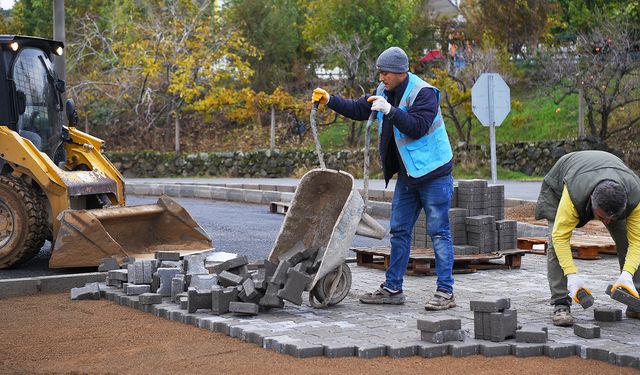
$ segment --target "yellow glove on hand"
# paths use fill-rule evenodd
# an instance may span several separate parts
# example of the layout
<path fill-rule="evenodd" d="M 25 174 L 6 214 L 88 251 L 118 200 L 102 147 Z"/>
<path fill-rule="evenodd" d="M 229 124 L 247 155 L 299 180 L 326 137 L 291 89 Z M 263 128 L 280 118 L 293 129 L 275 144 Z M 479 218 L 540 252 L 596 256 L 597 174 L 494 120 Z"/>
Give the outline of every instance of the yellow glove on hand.
<path fill-rule="evenodd" d="M 316 103 L 317 102 L 325 105 L 329 102 L 330 98 L 330 94 L 325 90 L 321 88 L 315 88 L 313 92 L 312 99 L 312 103 Z"/>

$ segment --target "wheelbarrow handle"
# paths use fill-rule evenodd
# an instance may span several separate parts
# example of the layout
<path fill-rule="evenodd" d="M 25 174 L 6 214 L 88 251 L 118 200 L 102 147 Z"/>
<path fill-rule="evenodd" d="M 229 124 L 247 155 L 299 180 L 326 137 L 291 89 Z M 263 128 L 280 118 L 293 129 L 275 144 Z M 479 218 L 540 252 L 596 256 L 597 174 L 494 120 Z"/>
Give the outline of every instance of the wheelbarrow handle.
<path fill-rule="evenodd" d="M 369 175 L 370 161 L 370 146 L 371 136 L 370 132 L 373 122 L 377 115 L 378 111 L 371 111 L 370 115 L 367 122 L 365 132 L 365 141 L 363 174 L 364 182 L 364 191 L 363 198 L 365 206 L 365 213 L 368 206 Z"/>
<path fill-rule="evenodd" d="M 314 102 L 311 110 L 310 117 L 310 121 L 312 132 L 315 142 L 316 152 L 318 156 L 320 167 L 323 169 L 327 169 L 325 164 L 320 142 L 317 128 L 316 123 L 316 113 L 320 102 Z"/>

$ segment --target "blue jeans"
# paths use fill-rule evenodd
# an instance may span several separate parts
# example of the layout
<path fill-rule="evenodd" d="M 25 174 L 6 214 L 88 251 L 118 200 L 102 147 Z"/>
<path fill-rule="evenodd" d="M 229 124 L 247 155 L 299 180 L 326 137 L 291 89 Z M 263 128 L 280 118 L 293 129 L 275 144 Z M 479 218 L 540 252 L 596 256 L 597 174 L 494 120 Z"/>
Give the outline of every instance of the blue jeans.
<path fill-rule="evenodd" d="M 402 289 L 404 275 L 409 261 L 412 231 L 422 208 L 424 208 L 427 220 L 427 234 L 431 237 L 434 248 L 437 279 L 437 289 L 447 292 L 452 294 L 454 281 L 452 271 L 454 257 L 448 213 L 453 192 L 453 179 L 451 175 L 444 176 L 427 182 L 419 188 L 411 188 L 407 186 L 407 176 L 400 175 L 396 184 L 393 198 L 390 222 L 391 246 L 390 263 L 386 273 L 385 287 L 398 291 Z"/>

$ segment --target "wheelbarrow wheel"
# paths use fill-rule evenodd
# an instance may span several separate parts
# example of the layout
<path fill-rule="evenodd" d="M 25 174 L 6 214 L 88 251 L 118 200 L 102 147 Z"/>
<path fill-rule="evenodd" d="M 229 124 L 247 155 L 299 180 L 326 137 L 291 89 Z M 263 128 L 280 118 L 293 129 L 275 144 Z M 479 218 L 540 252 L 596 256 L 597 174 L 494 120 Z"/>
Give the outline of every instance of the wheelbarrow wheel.
<path fill-rule="evenodd" d="M 350 290 L 352 282 L 352 276 L 350 268 L 346 263 L 342 263 L 337 269 L 329 273 L 319 280 L 311 291 L 310 295 L 311 299 L 315 297 L 321 306 L 332 306 L 337 304 L 345 298 Z M 336 277 L 338 277 L 337 284 L 332 294 L 333 285 L 336 281 Z"/>

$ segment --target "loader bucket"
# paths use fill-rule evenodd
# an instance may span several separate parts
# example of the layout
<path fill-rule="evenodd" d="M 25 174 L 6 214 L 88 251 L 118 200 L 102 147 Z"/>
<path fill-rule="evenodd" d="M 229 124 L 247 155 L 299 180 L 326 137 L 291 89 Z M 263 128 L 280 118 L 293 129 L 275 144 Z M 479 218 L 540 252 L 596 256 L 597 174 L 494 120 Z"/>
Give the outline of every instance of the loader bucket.
<path fill-rule="evenodd" d="M 345 260 L 352 244 L 353 238 L 356 233 L 375 238 L 382 238 L 386 230 L 376 221 L 364 212 L 365 207 L 364 202 L 359 192 L 354 187 L 354 179 L 349 173 L 328 169 L 314 169 L 305 174 L 300 181 L 278 236 L 269 257 L 269 261 L 276 262 L 282 257 L 286 258 L 295 247 L 302 241 L 303 248 L 319 248 L 322 261 L 313 281 L 310 285 L 311 289 L 322 277 L 338 268 Z"/>
<path fill-rule="evenodd" d="M 116 256 L 120 263 L 125 256 L 143 259 L 152 259 L 156 251 L 179 251 L 183 255 L 212 249 L 212 240 L 182 206 L 166 196 L 161 196 L 156 204 L 88 210 L 65 210 L 58 216 L 60 227 L 55 242 L 49 264 L 51 268 L 82 267 L 97 266 L 104 257 Z"/>

